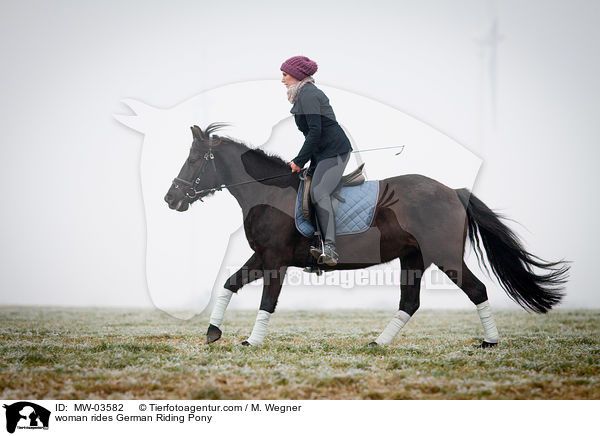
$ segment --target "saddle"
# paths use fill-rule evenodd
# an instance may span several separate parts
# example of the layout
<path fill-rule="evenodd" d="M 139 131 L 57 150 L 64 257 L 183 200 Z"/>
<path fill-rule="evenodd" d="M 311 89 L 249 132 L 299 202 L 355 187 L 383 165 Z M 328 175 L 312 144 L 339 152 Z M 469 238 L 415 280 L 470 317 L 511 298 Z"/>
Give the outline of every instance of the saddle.
<path fill-rule="evenodd" d="M 364 163 L 361 164 L 361 165 L 349 174 L 342 176 L 341 180 L 331 195 L 341 202 L 346 202 L 343 198 L 339 196 L 339 192 L 343 186 L 354 186 L 363 184 L 366 180 L 366 179 L 363 173 Z M 313 212 L 313 207 L 310 194 L 310 189 L 312 181 L 312 176 L 308 175 L 305 169 L 303 178 L 304 182 L 304 186 L 301 201 L 301 210 L 304 217 L 308 220 L 312 220 Z M 337 211 L 337 201 L 333 201 L 334 212 Z"/>

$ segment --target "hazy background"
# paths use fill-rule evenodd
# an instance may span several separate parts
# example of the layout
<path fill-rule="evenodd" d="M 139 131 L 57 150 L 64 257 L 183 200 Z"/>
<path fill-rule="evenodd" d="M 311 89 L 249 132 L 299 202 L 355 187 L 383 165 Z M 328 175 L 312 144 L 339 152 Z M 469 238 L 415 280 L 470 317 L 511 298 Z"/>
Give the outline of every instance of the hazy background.
<path fill-rule="evenodd" d="M 63 1 L 3 1 L 0 5 L 0 168 L 2 208 L 0 232 L 0 304 L 151 306 L 144 273 L 145 229 L 139 170 L 142 136 L 117 122 L 112 115 L 129 111 L 118 101 L 130 97 L 161 108 L 172 107 L 207 89 L 241 81 L 279 78 L 281 61 L 301 53 L 318 61 L 317 81 L 375 99 L 411 115 L 444 132 L 484 160 L 473 191 L 490 206 L 523 224 L 511 224 L 532 252 L 547 259 L 565 258 L 574 261 L 564 307 L 600 307 L 595 271 L 599 231 L 597 227 L 600 143 L 600 61 L 598 57 L 600 3 L 593 1 L 467 1 L 305 2 L 108 2 L 93 4 Z M 397 303 L 397 292 L 390 295 L 391 308 L 370 294 L 338 289 L 336 296 L 346 293 L 345 306 L 388 307 L 392 311 Z M 308 290 L 309 297 L 283 299 L 281 307 L 336 306 L 337 298 L 322 302 L 323 294 Z M 495 306 L 516 307 L 493 282 L 486 281 Z M 422 307 L 445 307 L 447 298 L 425 297 Z M 452 305 L 470 307 L 466 297 L 457 292 Z"/>

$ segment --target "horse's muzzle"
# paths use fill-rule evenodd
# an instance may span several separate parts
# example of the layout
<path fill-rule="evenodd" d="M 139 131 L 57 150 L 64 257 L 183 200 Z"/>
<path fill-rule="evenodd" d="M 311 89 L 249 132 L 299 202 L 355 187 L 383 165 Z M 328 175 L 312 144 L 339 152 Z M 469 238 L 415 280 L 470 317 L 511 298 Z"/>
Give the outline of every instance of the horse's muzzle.
<path fill-rule="evenodd" d="M 189 207 L 189 203 L 183 199 L 183 198 L 177 201 L 175 199 L 172 195 L 168 194 L 164 198 L 168 205 L 170 209 L 182 212 L 187 210 Z"/>

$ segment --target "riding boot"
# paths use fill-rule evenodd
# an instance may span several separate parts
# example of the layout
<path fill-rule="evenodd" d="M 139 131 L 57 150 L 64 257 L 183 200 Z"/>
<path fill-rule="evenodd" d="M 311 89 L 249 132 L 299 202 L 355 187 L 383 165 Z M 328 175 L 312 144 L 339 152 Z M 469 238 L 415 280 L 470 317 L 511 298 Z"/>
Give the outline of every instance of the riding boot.
<path fill-rule="evenodd" d="M 315 209 L 324 240 L 324 250 L 318 249 L 315 247 L 311 247 L 311 254 L 316 257 L 319 253 L 318 263 L 323 263 L 329 266 L 334 266 L 337 264 L 339 257 L 336 251 L 335 238 L 335 218 L 332 212 L 328 211 L 319 204 L 315 204 Z"/>

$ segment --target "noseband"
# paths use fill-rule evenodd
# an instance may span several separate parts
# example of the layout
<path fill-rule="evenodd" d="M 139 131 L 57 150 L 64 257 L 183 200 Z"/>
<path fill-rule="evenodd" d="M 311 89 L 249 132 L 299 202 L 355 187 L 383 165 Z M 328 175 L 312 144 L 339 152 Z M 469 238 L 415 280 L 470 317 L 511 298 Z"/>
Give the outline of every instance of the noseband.
<path fill-rule="evenodd" d="M 201 193 L 208 191 L 219 190 L 222 188 L 198 189 L 201 181 L 201 177 L 209 163 L 211 162 L 216 175 L 217 172 L 214 160 L 213 147 L 213 138 L 209 136 L 209 150 L 204 154 L 203 161 L 191 181 L 185 180 L 177 177 L 173 180 L 173 184 L 176 189 L 180 187 L 180 185 L 187 189 L 186 195 L 189 199 L 193 199 Z"/>

